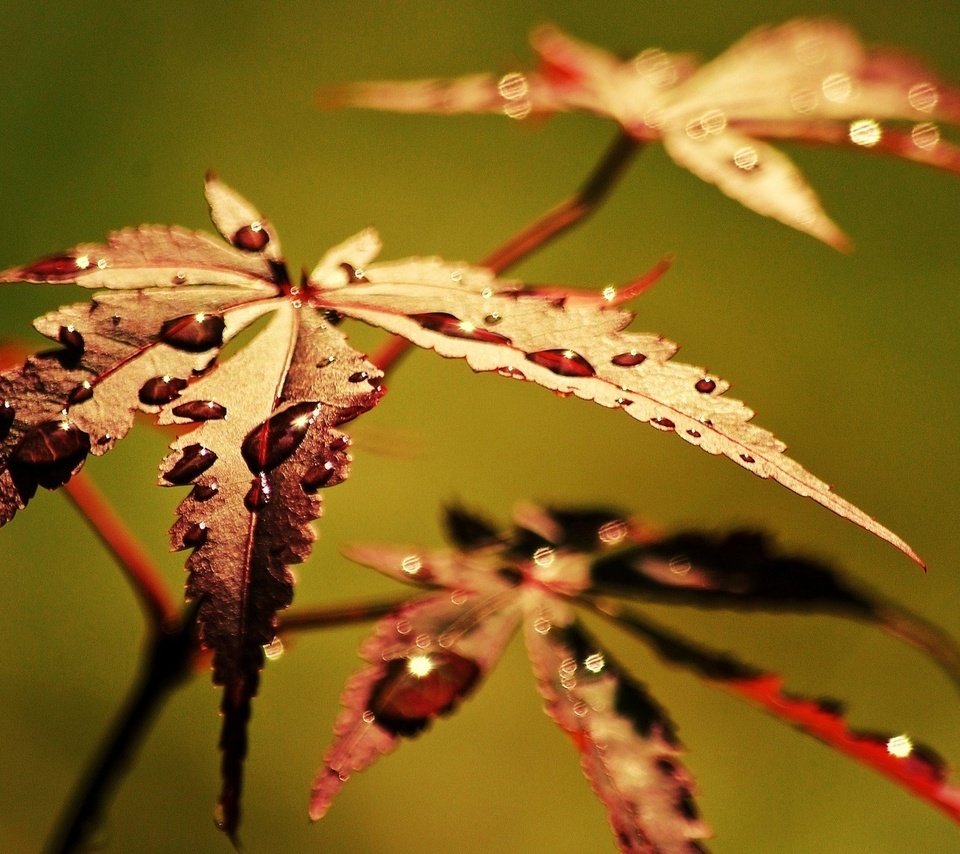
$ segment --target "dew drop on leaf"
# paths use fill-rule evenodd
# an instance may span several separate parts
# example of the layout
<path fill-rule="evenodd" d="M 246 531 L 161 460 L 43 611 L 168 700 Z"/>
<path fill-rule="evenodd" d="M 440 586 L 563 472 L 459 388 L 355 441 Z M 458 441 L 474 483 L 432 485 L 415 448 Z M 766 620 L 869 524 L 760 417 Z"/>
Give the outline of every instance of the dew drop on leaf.
<path fill-rule="evenodd" d="M 755 458 L 748 454 L 740 454 L 740 458 L 743 462 L 747 464 L 751 464 L 755 463 Z"/>
<path fill-rule="evenodd" d="M 166 375 L 147 380 L 140 389 L 138 395 L 140 401 L 147 405 L 162 405 L 170 402 L 180 396 L 180 392 L 188 386 L 187 380 Z"/>
<path fill-rule="evenodd" d="M 165 480 L 174 485 L 186 485 L 213 465 L 217 459 L 217 455 L 212 451 L 199 444 L 193 444 L 184 448 L 180 459 L 162 476 Z"/>
<path fill-rule="evenodd" d="M 57 255 L 41 259 L 23 270 L 24 276 L 31 279 L 38 278 L 51 282 L 66 281 L 71 281 L 85 268 L 78 266 L 76 257 L 71 255 Z"/>
<path fill-rule="evenodd" d="M 48 488 L 55 488 L 65 483 L 73 469 L 85 458 L 91 449 L 90 436 L 66 420 L 43 422 L 30 430 L 23 436 L 11 455 L 11 466 L 25 471 L 38 483 Z"/>
<path fill-rule="evenodd" d="M 171 347 L 193 353 L 200 353 L 222 345 L 225 328 L 224 318 L 218 314 L 201 312 L 169 319 L 162 324 L 160 331 L 160 339 Z"/>
<path fill-rule="evenodd" d="M 214 401 L 203 401 L 197 400 L 184 403 L 173 408 L 172 413 L 178 417 L 200 422 L 214 420 L 222 420 L 227 414 L 226 408 Z"/>
<path fill-rule="evenodd" d="M 269 234 L 260 222 L 254 222 L 241 228 L 236 231 L 231 239 L 232 244 L 242 250 L 250 252 L 260 252 L 267 245 L 270 239 Z"/>
<path fill-rule="evenodd" d="M 320 402 L 306 401 L 289 407 L 273 415 L 266 421 L 248 433 L 241 447 L 241 454 L 250 471 L 254 474 L 270 471 L 278 466 L 291 456 L 301 444 L 319 412 Z"/>
<path fill-rule="evenodd" d="M 11 403 L 7 400 L 3 400 L 2 404 L 0 404 L 0 440 L 3 440 L 7 436 L 15 418 L 15 410 Z"/>
<path fill-rule="evenodd" d="M 189 496 L 196 501 L 201 502 L 207 501 L 219 493 L 219 485 L 215 480 L 207 484 L 195 484 Z"/>
<path fill-rule="evenodd" d="M 251 512 L 255 512 L 264 508 L 270 501 L 272 497 L 272 487 L 265 473 L 259 473 L 253 482 L 250 488 L 244 497 L 244 506 Z"/>
<path fill-rule="evenodd" d="M 370 699 L 369 708 L 379 726 L 395 735 L 412 736 L 424 729 L 433 718 L 447 712 L 473 688 L 482 672 L 476 662 L 450 651 L 439 651 L 431 653 L 417 653 L 407 658 L 395 659 L 387 663 L 385 675 L 375 688 Z"/>
<path fill-rule="evenodd" d="M 336 473 L 336 468 L 332 462 L 327 461 L 322 464 L 316 465 L 308 469 L 301 481 L 302 488 L 307 494 L 312 494 L 324 487 L 328 486 Z"/>
<path fill-rule="evenodd" d="M 647 359 L 644 354 L 631 350 L 631 351 L 615 355 L 611 360 L 612 364 L 622 367 L 633 367 L 641 364 Z"/>
<path fill-rule="evenodd" d="M 81 333 L 72 325 L 67 325 L 59 327 L 58 336 L 58 341 L 69 349 L 78 353 L 84 351 L 84 339 Z"/>
<path fill-rule="evenodd" d="M 421 327 L 451 337 L 489 343 L 509 345 L 511 341 L 508 337 L 461 320 L 452 314 L 441 312 L 434 312 L 410 315 L 411 319 L 419 323 Z M 492 324 L 500 321 L 499 315 L 489 315 L 484 321 Z"/>
<path fill-rule="evenodd" d="M 350 445 L 350 438 L 344 434 L 333 439 L 328 446 L 330 451 L 336 453 L 344 450 Z"/>
<path fill-rule="evenodd" d="M 702 378 L 695 383 L 695 388 L 699 393 L 706 394 L 712 393 L 716 388 L 716 382 L 708 378 Z"/>
<path fill-rule="evenodd" d="M 76 405 L 85 402 L 93 397 L 93 389 L 89 381 L 85 380 L 74 388 L 69 394 L 67 400 L 70 405 Z"/>
<path fill-rule="evenodd" d="M 561 376 L 576 377 L 591 377 L 595 375 L 594 368 L 584 357 L 574 351 L 567 349 L 547 349 L 549 350 L 536 351 L 525 355 L 528 360 Z"/>
<path fill-rule="evenodd" d="M 663 417 L 658 417 L 650 420 L 650 424 L 656 428 L 665 431 L 673 431 L 675 428 L 675 423 L 670 419 Z"/>
<path fill-rule="evenodd" d="M 205 523 L 200 522 L 191 526 L 186 532 L 183 537 L 183 546 L 197 548 L 205 544 L 207 540 L 209 531 Z"/>

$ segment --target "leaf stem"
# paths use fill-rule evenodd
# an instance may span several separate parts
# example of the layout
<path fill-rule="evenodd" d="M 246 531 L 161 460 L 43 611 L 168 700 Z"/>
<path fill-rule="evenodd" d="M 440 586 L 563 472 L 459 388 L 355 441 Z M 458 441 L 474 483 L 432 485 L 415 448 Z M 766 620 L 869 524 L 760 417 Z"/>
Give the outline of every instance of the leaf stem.
<path fill-rule="evenodd" d="M 152 626 L 157 629 L 167 624 L 176 625 L 179 620 L 179 612 L 155 565 L 143 547 L 131 534 L 123 521 L 85 473 L 81 471 L 65 485 L 64 490 L 79 511 L 115 558 L 134 591 L 138 596 Z"/>
<path fill-rule="evenodd" d="M 641 141 L 621 131 L 578 191 L 539 217 L 488 255 L 480 264 L 499 275 L 526 258 L 550 241 L 586 218 L 599 206 L 616 184 L 642 146 Z M 386 373 L 408 352 L 412 345 L 408 340 L 399 336 L 391 336 L 371 357 L 371 362 Z"/>
<path fill-rule="evenodd" d="M 408 601 L 409 597 L 396 597 L 391 599 L 352 602 L 334 606 L 312 606 L 293 608 L 278 616 L 278 633 L 333 627 L 381 618 Z"/>

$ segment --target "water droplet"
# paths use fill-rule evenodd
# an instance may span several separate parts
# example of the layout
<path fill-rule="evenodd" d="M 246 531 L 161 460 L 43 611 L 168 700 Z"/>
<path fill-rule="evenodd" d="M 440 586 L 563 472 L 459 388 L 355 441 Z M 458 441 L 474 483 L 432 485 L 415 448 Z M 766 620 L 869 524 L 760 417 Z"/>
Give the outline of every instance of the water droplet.
<path fill-rule="evenodd" d="M 486 343 L 511 344 L 511 339 L 498 333 L 479 327 L 472 323 L 461 320 L 452 314 L 441 312 L 410 315 L 412 319 L 419 323 L 423 328 L 443 334 L 449 337 L 472 340 Z"/>
<path fill-rule="evenodd" d="M 3 400 L 0 406 L 0 441 L 6 438 L 15 419 L 15 410 L 11 403 L 7 400 Z"/>
<path fill-rule="evenodd" d="M 923 122 L 915 125 L 911 130 L 911 138 L 915 146 L 924 150 L 931 150 L 940 142 L 940 133 L 939 129 L 935 124 L 928 122 Z"/>
<path fill-rule="evenodd" d="M 361 717 L 364 722 L 368 724 L 372 724 L 375 722 L 376 718 L 375 714 L 369 709 L 364 711 Z"/>
<path fill-rule="evenodd" d="M 739 455 L 741 460 L 745 463 L 750 464 L 755 463 L 755 459 L 753 456 L 744 453 Z"/>
<path fill-rule="evenodd" d="M 138 395 L 140 401 L 147 405 L 162 405 L 170 402 L 180 396 L 180 392 L 188 386 L 187 380 L 180 378 L 166 375 L 149 379 L 140 389 Z"/>
<path fill-rule="evenodd" d="M 809 114 L 815 110 L 819 101 L 819 97 L 816 91 L 811 88 L 801 88 L 793 92 L 790 97 L 791 105 L 796 112 L 804 114 Z"/>
<path fill-rule="evenodd" d="M 197 313 L 167 320 L 162 324 L 159 335 L 162 341 L 172 347 L 191 353 L 202 353 L 212 348 L 222 346 L 225 327 L 225 320 L 220 314 Z"/>
<path fill-rule="evenodd" d="M 66 420 L 51 420 L 40 424 L 27 431 L 11 454 L 10 459 L 11 466 L 25 469 L 36 482 L 48 488 L 55 488 L 66 482 L 72 472 L 87 455 L 91 447 L 89 435 Z"/>
<path fill-rule="evenodd" d="M 416 636 L 415 641 L 416 646 L 421 649 L 427 649 L 432 645 L 433 641 L 431 636 L 426 633 L 421 633 Z"/>
<path fill-rule="evenodd" d="M 920 82 L 913 85 L 908 92 L 908 102 L 915 110 L 928 113 L 933 111 L 936 107 L 939 101 L 939 93 L 936 86 L 928 82 Z"/>
<path fill-rule="evenodd" d="M 226 408 L 212 400 L 208 401 L 195 400 L 181 404 L 173 408 L 172 412 L 176 417 L 185 418 L 199 422 L 213 420 L 222 420 L 227 414 Z"/>
<path fill-rule="evenodd" d="M 333 462 L 329 461 L 316 465 L 308 469 L 301 481 L 301 488 L 308 494 L 313 494 L 322 488 L 332 485 L 331 482 L 337 474 L 337 470 Z"/>
<path fill-rule="evenodd" d="M 581 701 L 576 701 L 573 706 L 572 709 L 575 715 L 579 717 L 584 717 L 589 711 L 589 706 L 585 702 Z M 631 844 L 632 846 L 632 840 L 630 840 Z"/>
<path fill-rule="evenodd" d="M 534 622 L 533 626 L 535 631 L 540 635 L 544 635 L 550 632 L 552 628 L 552 624 L 550 620 L 544 616 L 539 616 Z"/>
<path fill-rule="evenodd" d="M 190 493 L 190 497 L 199 502 L 205 502 L 219 493 L 219 485 L 215 480 L 207 484 L 196 484 Z"/>
<path fill-rule="evenodd" d="M 689 429 L 685 432 L 693 438 L 701 438 L 702 434 L 698 431 L 694 429 Z"/>
<path fill-rule="evenodd" d="M 824 78 L 821 84 L 821 88 L 825 97 L 829 100 L 835 103 L 842 103 L 846 101 L 851 97 L 853 90 L 853 85 L 849 76 L 844 73 L 833 73 Z"/>
<path fill-rule="evenodd" d="M 345 435 L 341 435 L 332 439 L 328 447 L 330 452 L 337 453 L 345 450 L 350 444 L 350 438 Z"/>
<path fill-rule="evenodd" d="M 495 325 L 501 322 L 503 318 L 499 313 L 495 312 L 489 314 L 484 317 L 484 323 L 488 325 Z"/>
<path fill-rule="evenodd" d="M 849 128 L 849 138 L 854 144 L 866 147 L 871 147 L 880 142 L 882 135 L 882 130 L 878 122 L 872 119 L 862 119 L 851 122 Z"/>
<path fill-rule="evenodd" d="M 207 540 L 209 531 L 205 523 L 200 522 L 191 526 L 186 532 L 183 537 L 183 546 L 188 547 L 197 548 L 205 544 Z"/>
<path fill-rule="evenodd" d="M 736 167 L 746 172 L 753 172 L 759 165 L 759 156 L 756 150 L 753 146 L 744 146 L 735 151 L 733 157 L 733 162 Z"/>
<path fill-rule="evenodd" d="M 187 485 L 195 478 L 211 467 L 217 461 L 217 455 L 212 451 L 199 444 L 193 444 L 184 448 L 180 459 L 162 476 L 165 480 L 174 485 Z"/>
<path fill-rule="evenodd" d="M 61 282 L 74 280 L 78 274 L 83 272 L 86 268 L 78 266 L 78 258 L 72 255 L 64 254 L 51 256 L 40 259 L 22 270 L 23 277 L 31 279 L 42 279 L 49 282 Z"/>
<path fill-rule="evenodd" d="M 267 245 L 270 239 L 270 235 L 260 222 L 256 221 L 248 225 L 243 226 L 235 232 L 231 240 L 234 246 L 245 251 L 252 252 L 259 252 Z"/>
<path fill-rule="evenodd" d="M 544 546 L 535 550 L 532 556 L 534 563 L 539 567 L 549 567 L 554 563 L 556 556 L 556 552 L 552 547 Z"/>
<path fill-rule="evenodd" d="M 187 280 L 186 274 L 182 272 L 177 272 L 173 277 L 171 282 L 175 285 L 179 285 L 184 284 Z"/>
<path fill-rule="evenodd" d="M 328 367 L 336 362 L 336 356 L 332 355 L 329 355 L 316 364 L 317 369 L 322 369 Z"/>
<path fill-rule="evenodd" d="M 623 520 L 613 520 L 603 524 L 598 531 L 598 537 L 600 541 L 606 545 L 613 545 L 622 541 L 628 535 L 628 526 Z"/>
<path fill-rule="evenodd" d="M 613 356 L 611 360 L 612 364 L 622 367 L 632 367 L 642 364 L 647 358 L 644 354 L 640 353 L 635 350 L 630 351 Z"/>
<path fill-rule="evenodd" d="M 85 380 L 75 387 L 69 394 L 67 400 L 69 405 L 76 405 L 85 402 L 93 397 L 93 389 L 89 381 Z"/>
<path fill-rule="evenodd" d="M 521 380 L 526 380 L 526 377 L 524 373 L 518 369 L 511 366 L 509 367 L 504 367 L 497 370 L 498 374 L 505 377 Z"/>
<path fill-rule="evenodd" d="M 626 407 L 633 404 L 634 400 L 622 397 L 615 398 L 616 405 L 622 407 Z"/>
<path fill-rule="evenodd" d="M 339 266 L 347 275 L 347 283 L 349 284 L 362 283 L 367 281 L 363 271 L 356 268 L 352 265 L 346 262 L 342 262 Z"/>
<path fill-rule="evenodd" d="M 408 620 L 402 619 L 397 621 L 395 625 L 395 629 L 398 635 L 406 635 L 413 629 L 411 624 Z"/>
<path fill-rule="evenodd" d="M 266 421 L 248 433 L 241 446 L 241 454 L 250 471 L 255 474 L 272 470 L 289 458 L 298 448 L 306 436 L 307 432 L 319 413 L 321 403 L 314 401 L 305 401 L 289 407 L 273 415 Z"/>
<path fill-rule="evenodd" d="M 699 393 L 706 394 L 712 393 L 716 388 L 716 382 L 713 380 L 705 377 L 699 380 L 695 384 L 695 388 Z"/>
<path fill-rule="evenodd" d="M 451 603 L 456 606 L 461 606 L 467 602 L 469 598 L 469 592 L 462 590 L 454 590 L 450 596 Z M 445 643 L 440 645 L 446 645 Z"/>
<path fill-rule="evenodd" d="M 590 377 L 595 376 L 594 368 L 584 357 L 572 350 L 566 349 L 548 349 L 527 354 L 526 358 L 533 363 L 545 368 L 558 375 L 570 377 Z"/>
<path fill-rule="evenodd" d="M 413 576 L 420 572 L 422 565 L 422 561 L 419 555 L 408 555 L 401 560 L 401 569 L 405 574 Z"/>
<path fill-rule="evenodd" d="M 374 715 L 378 726 L 396 735 L 411 736 L 423 730 L 433 718 L 448 712 L 472 690 L 481 675 L 481 669 L 476 662 L 448 650 L 439 650 L 427 656 L 419 653 L 409 658 L 393 659 L 386 664 L 384 675 L 373 690 L 368 707 Z"/>
<path fill-rule="evenodd" d="M 688 575 L 692 568 L 692 564 L 688 556 L 684 555 L 679 555 L 669 559 L 669 571 L 674 575 L 682 577 Z"/>
<path fill-rule="evenodd" d="M 265 658 L 272 661 L 280 658 L 285 651 L 283 642 L 281 638 L 278 636 L 275 637 L 268 643 L 263 646 Z"/>
<path fill-rule="evenodd" d="M 714 109 L 706 112 L 700 117 L 700 123 L 706 133 L 710 135 L 715 135 L 720 133 L 727 127 L 727 120 L 725 114 L 719 110 Z"/>
<path fill-rule="evenodd" d="M 67 325 L 59 327 L 58 336 L 59 342 L 69 349 L 78 353 L 84 351 L 84 339 L 81 333 L 72 325 Z"/>
<path fill-rule="evenodd" d="M 119 326 L 122 319 L 119 315 L 115 314 L 111 316 L 111 321 L 114 326 Z"/>
<path fill-rule="evenodd" d="M 658 417 L 650 420 L 650 424 L 656 428 L 665 431 L 673 431 L 675 428 L 675 423 L 670 419 L 663 417 Z"/>
<path fill-rule="evenodd" d="M 890 755 L 900 758 L 906 758 L 913 752 L 913 742 L 907 734 L 902 734 L 889 738 L 886 744 L 887 750 Z"/>
<path fill-rule="evenodd" d="M 599 651 L 587 656 L 584 660 L 584 666 L 590 673 L 597 674 L 606 666 L 604 655 Z"/>
<path fill-rule="evenodd" d="M 272 487 L 265 473 L 260 473 L 254 479 L 250 488 L 244 497 L 244 504 L 248 511 L 255 512 L 265 507 L 270 501 L 272 497 Z"/>
<path fill-rule="evenodd" d="M 361 371 L 351 374 L 348 378 L 348 382 L 354 383 L 358 383 L 367 380 L 369 376 L 366 371 Z"/>

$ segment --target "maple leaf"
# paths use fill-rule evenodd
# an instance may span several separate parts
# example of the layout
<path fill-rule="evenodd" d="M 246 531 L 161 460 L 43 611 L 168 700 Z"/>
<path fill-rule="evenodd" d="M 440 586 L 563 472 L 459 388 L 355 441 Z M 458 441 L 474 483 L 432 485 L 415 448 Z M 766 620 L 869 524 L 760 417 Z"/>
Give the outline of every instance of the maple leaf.
<path fill-rule="evenodd" d="M 709 834 L 692 801 L 693 778 L 677 761 L 681 746 L 667 714 L 576 618 L 571 606 L 576 603 L 609 617 L 647 643 L 659 656 L 758 706 L 891 779 L 960 822 L 960 790 L 948 782 L 944 763 L 931 750 L 906 739 L 848 729 L 837 702 L 804 698 L 783 692 L 781 678 L 699 645 L 652 622 L 603 593 L 615 582 L 618 594 L 658 602 L 657 592 L 682 588 L 698 595 L 679 602 L 701 606 L 837 612 L 859 619 L 873 619 L 892 606 L 850 585 L 832 569 L 803 558 L 779 555 L 760 535 L 735 534 L 723 539 L 697 533 L 655 538 L 610 511 L 549 511 L 530 506 L 517 515 L 515 530 L 502 536 L 484 520 L 458 507 L 448 512 L 447 525 L 457 550 L 429 552 L 410 547 L 353 546 L 346 555 L 395 579 L 431 588 L 432 592 L 402 604 L 382 620 L 360 650 L 368 665 L 346 682 L 333 743 L 315 780 L 309 806 L 312 819 L 321 819 L 347 779 L 396 747 L 401 738 L 416 736 L 474 692 L 502 654 L 512 631 L 523 625 L 527 648 L 548 715 L 568 734 L 579 753 L 583 770 L 606 810 L 618 847 L 626 852 L 703 850 L 697 840 Z M 956 645 L 940 632 L 931 652 L 958 683 Z M 677 545 L 700 547 L 663 571 L 655 565 L 660 554 L 676 554 Z M 646 584 L 627 583 L 642 573 Z M 901 624 L 913 620 L 903 611 Z"/>
<path fill-rule="evenodd" d="M 377 82 L 327 86 L 318 97 L 323 107 L 357 106 L 414 112 L 461 113 L 501 113 L 515 119 L 569 110 L 583 110 L 616 120 L 631 137 L 640 142 L 660 140 L 673 160 L 746 206 L 843 249 L 849 241 L 823 210 L 817 197 L 790 159 L 763 140 L 784 138 L 882 151 L 960 174 L 960 149 L 942 139 L 936 122 L 960 123 L 960 91 L 947 85 L 921 63 L 891 51 L 865 49 L 852 29 L 833 20 L 799 20 L 754 30 L 714 60 L 698 68 L 693 58 L 650 48 L 625 61 L 597 47 L 574 40 L 551 25 L 535 29 L 530 40 L 541 64 L 536 71 L 405 82 Z"/>
<path fill-rule="evenodd" d="M 41 487 L 56 488 L 66 483 L 90 455 L 104 455 L 130 428 L 137 410 L 156 415 L 161 423 L 190 425 L 161 466 L 161 485 L 192 486 L 170 535 L 174 548 L 191 548 L 187 594 L 198 602 L 202 641 L 213 650 L 213 679 L 224 687 L 222 824 L 233 837 L 237 828 L 247 720 L 263 660 L 262 646 L 275 636 L 277 612 L 291 601 L 293 581 L 286 567 L 307 557 L 313 535 L 308 524 L 320 514 L 319 489 L 340 483 L 348 474 L 347 438 L 336 428 L 375 406 L 383 393 L 382 374 L 348 345 L 336 325 L 344 315 L 377 325 L 445 356 L 464 358 L 475 371 L 493 371 L 615 408 L 788 487 L 887 540 L 918 561 L 909 546 L 783 454 L 784 444 L 750 422 L 753 412 L 723 394 L 728 384 L 696 367 L 669 361 L 677 347 L 659 336 L 623 332 L 633 316 L 618 307 L 650 285 L 649 275 L 621 290 L 596 295 L 559 289 L 526 289 L 483 269 L 427 257 L 372 264 L 381 246 L 375 231 L 366 230 L 328 251 L 301 284 L 291 283 L 274 228 L 254 207 L 211 174 L 205 187 L 213 221 L 226 242 L 186 229 L 150 225 L 114 232 L 104 244 L 88 244 L 0 273 L 1 282 L 73 283 L 98 290 L 91 301 L 57 309 L 35 322 L 38 330 L 62 346 L 0 375 L 0 524 L 9 521 Z M 249 344 L 220 365 L 217 355 L 234 336 L 262 318 L 265 324 Z"/>

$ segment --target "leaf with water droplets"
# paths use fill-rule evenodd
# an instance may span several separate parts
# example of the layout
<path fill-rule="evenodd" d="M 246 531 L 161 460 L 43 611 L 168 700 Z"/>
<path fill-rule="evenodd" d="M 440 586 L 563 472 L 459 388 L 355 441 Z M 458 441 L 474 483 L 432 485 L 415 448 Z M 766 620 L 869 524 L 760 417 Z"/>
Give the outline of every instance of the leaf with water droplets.
<path fill-rule="evenodd" d="M 740 661 L 729 653 L 719 653 L 687 639 L 616 603 L 599 600 L 597 606 L 624 627 L 639 637 L 667 662 L 692 671 L 712 684 L 758 707 L 888 778 L 941 810 L 954 820 L 960 822 L 960 788 L 948 781 L 946 765 L 935 752 L 903 735 L 883 735 L 849 729 L 840 703 L 830 700 L 810 698 L 783 691 L 783 678 L 776 674 L 761 671 Z"/>
<path fill-rule="evenodd" d="M 622 852 L 689 851 L 692 842 L 710 835 L 706 826 L 699 818 L 693 799 L 693 779 L 677 760 L 682 749 L 667 713 L 615 662 L 607 651 L 573 619 L 567 607 L 554 607 L 547 632 L 529 620 L 525 634 L 529 653 L 547 712 L 570 737 L 581 756 L 581 765 L 598 798 L 604 803 L 617 844 Z"/>
<path fill-rule="evenodd" d="M 571 394 L 619 410 L 663 432 L 670 432 L 712 454 L 721 454 L 760 477 L 770 478 L 890 542 L 919 563 L 919 558 L 901 538 L 838 495 L 784 453 L 786 446 L 767 431 L 750 422 L 754 413 L 741 402 L 723 395 L 729 384 L 698 367 L 670 361 L 678 347 L 660 336 L 623 331 L 634 315 L 617 308 L 638 289 L 627 286 L 620 294 L 605 290 L 604 295 L 554 289 L 527 291 L 514 282 L 498 280 L 486 270 L 429 258 L 365 265 L 363 280 L 344 286 L 342 272 L 325 280 L 310 278 L 316 303 L 386 329 L 447 358 L 464 358 L 472 368 L 536 382 L 563 395 Z"/>
<path fill-rule="evenodd" d="M 333 85 L 321 91 L 319 101 L 323 107 L 360 106 L 411 112 L 460 113 L 500 113 L 516 119 L 568 110 L 583 110 L 614 119 L 639 142 L 661 140 L 673 160 L 750 208 L 810 234 L 838 248 L 846 248 L 846 238 L 824 212 L 816 196 L 792 162 L 762 139 L 791 139 L 880 151 L 960 173 L 960 148 L 942 139 L 936 122 L 960 123 L 960 90 L 945 84 L 922 63 L 890 51 L 866 49 L 851 28 L 831 20 L 798 20 L 753 31 L 714 60 L 697 69 L 690 57 L 648 48 L 628 61 L 576 40 L 549 26 L 537 28 L 530 39 L 541 64 L 536 71 L 495 76 L 475 75 L 456 79 Z"/>
<path fill-rule="evenodd" d="M 314 536 L 308 523 L 320 515 L 321 499 L 303 481 L 315 466 L 330 466 L 325 486 L 333 486 L 347 477 L 349 459 L 336 424 L 341 407 L 376 403 L 377 389 L 349 389 L 345 376 L 360 370 L 379 375 L 314 308 L 296 309 L 288 303 L 276 311 L 267 328 L 248 346 L 192 384 L 161 416 L 162 423 L 192 422 L 199 425 L 173 443 L 173 452 L 161 466 L 161 484 L 197 486 L 183 501 L 170 537 L 175 548 L 195 548 L 186 565 L 190 572 L 186 595 L 200 602 L 198 619 L 204 644 L 213 650 L 213 680 L 224 687 L 222 710 L 223 789 L 220 800 L 224 829 L 233 837 L 239 822 L 239 804 L 250 702 L 257 690 L 264 646 L 274 641 L 277 612 L 291 602 L 294 581 L 287 567 L 306 558 Z M 191 404 L 206 412 L 212 405 L 226 411 L 228 418 L 197 418 Z M 317 361 L 332 354 L 336 360 L 323 370 L 316 370 Z"/>
<path fill-rule="evenodd" d="M 342 709 L 335 724 L 335 738 L 313 783 L 309 813 L 313 821 L 322 818 L 347 779 L 397 747 L 401 738 L 417 736 L 438 717 L 452 713 L 466 697 L 474 691 L 500 657 L 519 620 L 516 599 L 493 595 L 485 596 L 463 592 L 453 597 L 447 591 L 406 603 L 382 621 L 360 651 L 368 666 L 349 679 L 341 696 Z"/>

